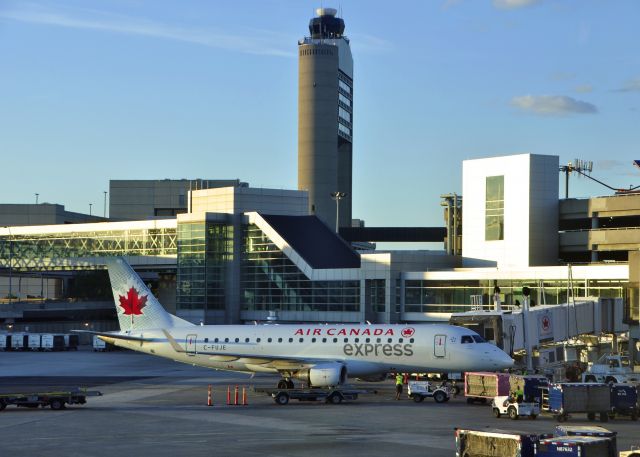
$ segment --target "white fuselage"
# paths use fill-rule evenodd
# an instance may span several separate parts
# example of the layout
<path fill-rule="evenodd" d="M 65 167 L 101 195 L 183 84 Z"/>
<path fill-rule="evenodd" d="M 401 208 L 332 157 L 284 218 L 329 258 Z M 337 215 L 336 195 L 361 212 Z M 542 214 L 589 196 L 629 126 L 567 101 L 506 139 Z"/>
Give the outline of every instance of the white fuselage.
<path fill-rule="evenodd" d="M 288 324 L 284 325 L 217 325 L 174 327 L 165 330 L 159 329 L 130 330 L 119 334 L 146 339 L 143 341 L 128 341 L 101 337 L 107 341 L 123 347 L 195 365 L 216 369 L 246 372 L 294 373 L 321 362 L 339 362 L 345 366 L 349 376 L 364 376 L 390 372 L 437 372 L 499 370 L 513 366 L 513 359 L 491 343 L 470 341 L 469 335 L 478 335 L 465 328 L 447 325 L 366 325 L 332 324 L 326 325 Z"/>

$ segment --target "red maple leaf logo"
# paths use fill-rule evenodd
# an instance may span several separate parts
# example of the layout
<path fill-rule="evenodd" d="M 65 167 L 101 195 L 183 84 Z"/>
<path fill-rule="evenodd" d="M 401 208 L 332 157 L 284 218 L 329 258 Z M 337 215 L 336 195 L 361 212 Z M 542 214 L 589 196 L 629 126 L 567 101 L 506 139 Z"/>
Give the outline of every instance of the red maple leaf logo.
<path fill-rule="evenodd" d="M 142 308 L 146 306 L 147 296 L 139 296 L 138 291 L 132 287 L 131 287 L 127 293 L 127 297 L 119 296 L 120 305 L 123 309 L 125 315 L 142 315 Z"/>
<path fill-rule="evenodd" d="M 415 332 L 414 328 L 408 327 L 409 328 L 404 328 L 401 333 L 402 335 L 402 336 L 407 338 L 413 336 L 414 332 Z"/>

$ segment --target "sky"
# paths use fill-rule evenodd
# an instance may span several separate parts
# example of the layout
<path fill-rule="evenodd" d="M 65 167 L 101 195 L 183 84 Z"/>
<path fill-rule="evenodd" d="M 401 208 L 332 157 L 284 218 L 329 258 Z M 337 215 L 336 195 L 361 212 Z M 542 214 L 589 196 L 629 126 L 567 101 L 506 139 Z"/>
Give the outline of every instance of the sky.
<path fill-rule="evenodd" d="M 38 192 L 39 202 L 62 203 L 67 210 L 102 215 L 104 191 L 108 191 L 110 179 L 240 179 L 255 187 L 297 189 L 297 40 L 308 35 L 308 23 L 318 6 L 338 8 L 344 20 L 354 59 L 353 217 L 366 220 L 367 226 L 443 226 L 439 195 L 462 191 L 461 170 L 464 159 L 523 153 L 559 155 L 561 165 L 577 158 L 594 162 L 592 176 L 616 188 L 640 185 L 640 170 L 631 165 L 640 155 L 640 2 L 636 0 L 426 0 L 414 1 L 200 0 L 0 0 L 0 203 L 34 203 Z M 570 178 L 570 197 L 610 195 L 610 190 L 586 178 Z M 559 175 L 560 196 L 564 196 L 564 178 Z"/>

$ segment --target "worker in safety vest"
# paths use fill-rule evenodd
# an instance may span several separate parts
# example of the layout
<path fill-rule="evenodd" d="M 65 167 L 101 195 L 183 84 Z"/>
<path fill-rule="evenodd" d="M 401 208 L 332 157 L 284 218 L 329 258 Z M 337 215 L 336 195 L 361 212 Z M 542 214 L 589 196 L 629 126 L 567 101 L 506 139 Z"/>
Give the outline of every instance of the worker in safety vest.
<path fill-rule="evenodd" d="M 521 386 L 517 385 L 515 391 L 514 389 L 513 395 L 515 402 L 520 403 L 524 402 L 524 392 Z"/>
<path fill-rule="evenodd" d="M 399 400 L 403 390 L 403 381 L 404 383 L 403 375 L 399 373 L 397 373 L 395 378 L 396 380 L 396 400 Z"/>

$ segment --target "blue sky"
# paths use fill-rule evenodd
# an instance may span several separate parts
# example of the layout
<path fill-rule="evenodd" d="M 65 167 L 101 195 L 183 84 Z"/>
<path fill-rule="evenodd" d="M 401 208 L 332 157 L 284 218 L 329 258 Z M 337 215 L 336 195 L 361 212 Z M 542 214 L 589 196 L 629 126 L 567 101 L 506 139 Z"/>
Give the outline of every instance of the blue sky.
<path fill-rule="evenodd" d="M 308 34 L 308 22 L 320 2 L 295 0 L 211 1 L 184 0 L 0 1 L 0 203 L 33 203 L 37 192 L 41 201 L 60 203 L 73 211 L 102 213 L 103 194 L 110 179 L 239 178 L 257 187 L 297 188 L 297 40 Z M 461 163 L 464 159 L 526 152 L 559 155 L 562 164 L 576 157 L 594 161 L 593 176 L 618 188 L 640 184 L 640 170 L 631 166 L 632 159 L 640 159 L 640 2 L 633 0 L 440 0 L 384 2 L 344 0 L 323 3 L 341 9 L 354 56 L 354 217 L 365 219 L 368 225 L 442 226 L 440 194 L 461 191 Z M 610 191 L 585 179 L 571 179 L 571 196 L 607 195 Z"/>

